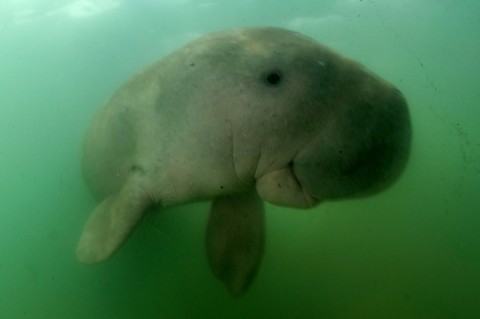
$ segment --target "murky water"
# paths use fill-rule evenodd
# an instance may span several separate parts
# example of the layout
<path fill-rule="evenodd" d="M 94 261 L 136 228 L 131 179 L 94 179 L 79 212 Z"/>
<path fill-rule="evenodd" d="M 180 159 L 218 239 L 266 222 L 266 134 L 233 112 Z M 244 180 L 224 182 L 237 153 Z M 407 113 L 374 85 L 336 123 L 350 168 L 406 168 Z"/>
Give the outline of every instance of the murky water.
<path fill-rule="evenodd" d="M 3 1 L 0 6 L 0 316 L 4 318 L 424 318 L 480 318 L 480 291 L 480 121 L 479 94 L 480 44 L 478 40 L 480 6 L 477 1 L 385 1 L 362 0 L 326 1 L 202 1 L 188 0 L 92 1 L 24 1 Z M 112 260 L 93 266 L 77 263 L 74 251 L 84 223 L 95 203 L 82 180 L 79 165 L 81 139 L 96 109 L 134 72 L 201 34 L 231 26 L 275 25 L 300 31 L 359 61 L 400 88 L 410 104 L 414 133 L 411 161 L 403 177 L 389 190 L 371 198 L 322 204 L 309 211 L 267 206 L 267 229 L 266 250 L 262 267 L 251 290 L 239 300 L 232 299 L 210 272 L 204 251 L 204 235 L 209 204 L 201 203 L 171 208 L 147 217 Z"/>

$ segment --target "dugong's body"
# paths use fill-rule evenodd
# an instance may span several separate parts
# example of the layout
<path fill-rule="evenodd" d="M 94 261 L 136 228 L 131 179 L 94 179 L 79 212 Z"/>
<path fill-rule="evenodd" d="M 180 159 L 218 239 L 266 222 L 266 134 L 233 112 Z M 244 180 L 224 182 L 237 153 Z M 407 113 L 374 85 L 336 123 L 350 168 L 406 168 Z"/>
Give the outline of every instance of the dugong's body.
<path fill-rule="evenodd" d="M 253 279 L 261 260 L 264 238 L 263 200 L 280 205 L 296 207 L 311 207 L 322 201 L 370 194 L 381 190 L 393 182 L 405 166 L 410 144 L 410 123 L 406 102 L 398 90 L 357 63 L 342 57 L 314 41 L 294 32 L 273 28 L 245 28 L 214 33 L 194 41 L 142 71 L 124 85 L 96 115 L 84 143 L 83 169 L 86 182 L 100 202 L 91 215 L 80 240 L 77 253 L 80 260 L 89 263 L 101 261 L 110 256 L 121 244 L 149 206 L 155 205 L 162 207 L 190 201 L 214 199 L 207 232 L 207 252 L 212 271 L 225 283 L 232 294 L 238 295 L 244 292 Z"/>

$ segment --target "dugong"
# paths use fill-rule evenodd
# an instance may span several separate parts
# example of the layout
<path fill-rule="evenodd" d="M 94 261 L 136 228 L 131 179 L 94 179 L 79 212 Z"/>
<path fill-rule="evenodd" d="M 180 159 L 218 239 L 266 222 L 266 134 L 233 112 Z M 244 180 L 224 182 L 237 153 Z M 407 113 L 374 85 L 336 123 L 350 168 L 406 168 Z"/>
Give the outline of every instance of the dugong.
<path fill-rule="evenodd" d="M 82 164 L 86 183 L 99 202 L 87 221 L 77 248 L 78 259 L 86 264 L 104 261 L 116 251 L 148 208 L 154 206 L 160 208 L 192 201 L 213 200 L 206 233 L 206 247 L 209 264 L 215 276 L 222 280 L 233 297 L 243 294 L 255 278 L 264 250 L 265 223 L 263 201 L 278 205 L 299 208 L 310 208 L 324 201 L 364 196 L 381 191 L 394 182 L 405 167 L 410 149 L 411 129 L 407 104 L 400 91 L 359 64 L 340 55 L 309 38 L 287 29 L 267 28 L 241 28 L 216 32 L 197 39 L 141 71 L 119 89 L 97 113 L 84 141 Z"/>

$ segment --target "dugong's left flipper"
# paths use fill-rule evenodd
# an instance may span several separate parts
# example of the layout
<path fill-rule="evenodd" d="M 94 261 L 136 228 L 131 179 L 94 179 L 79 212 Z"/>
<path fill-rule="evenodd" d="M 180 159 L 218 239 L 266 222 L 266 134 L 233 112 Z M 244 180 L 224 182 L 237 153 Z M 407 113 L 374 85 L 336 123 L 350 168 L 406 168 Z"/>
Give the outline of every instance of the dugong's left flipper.
<path fill-rule="evenodd" d="M 255 192 L 246 193 L 220 197 L 216 198 L 212 204 L 208 225 L 206 237 L 207 256 L 212 270 L 216 277 L 225 283 L 230 293 L 235 296 L 239 296 L 245 292 L 254 279 L 260 264 L 263 253 L 265 227 L 263 203 Z"/>
<path fill-rule="evenodd" d="M 130 176 L 126 183 L 119 192 L 109 196 L 102 201 L 94 210 L 91 214 L 85 226 L 77 248 L 77 256 L 80 261 L 87 263 L 96 263 L 104 260 L 113 254 L 123 242 L 133 228 L 141 218 L 147 206 L 151 203 L 151 199 L 145 191 L 140 180 L 134 176 Z"/>

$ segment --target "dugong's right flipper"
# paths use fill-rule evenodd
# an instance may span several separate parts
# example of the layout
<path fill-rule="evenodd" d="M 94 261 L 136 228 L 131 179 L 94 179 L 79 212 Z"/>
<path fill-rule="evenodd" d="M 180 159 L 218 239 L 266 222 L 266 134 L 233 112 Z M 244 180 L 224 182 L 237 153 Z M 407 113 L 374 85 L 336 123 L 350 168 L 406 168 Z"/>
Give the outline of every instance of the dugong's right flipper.
<path fill-rule="evenodd" d="M 141 178 L 132 174 L 119 192 L 105 198 L 94 210 L 91 214 L 85 226 L 77 248 L 77 256 L 80 261 L 86 263 L 96 263 L 104 260 L 113 254 L 124 241 L 132 229 L 141 218 L 146 209 L 152 202 L 151 198 L 142 186 Z"/>
<path fill-rule="evenodd" d="M 230 293 L 235 296 L 239 296 L 245 292 L 255 277 L 263 255 L 265 227 L 263 203 L 255 192 L 218 197 L 213 202 L 209 219 L 206 237 L 207 256 L 212 270 L 216 277 L 225 283 Z"/>

